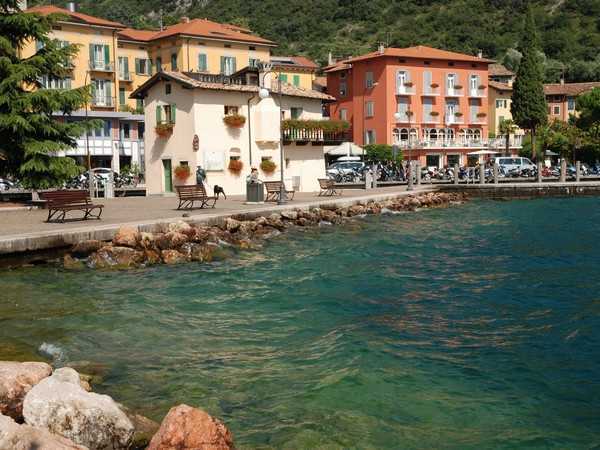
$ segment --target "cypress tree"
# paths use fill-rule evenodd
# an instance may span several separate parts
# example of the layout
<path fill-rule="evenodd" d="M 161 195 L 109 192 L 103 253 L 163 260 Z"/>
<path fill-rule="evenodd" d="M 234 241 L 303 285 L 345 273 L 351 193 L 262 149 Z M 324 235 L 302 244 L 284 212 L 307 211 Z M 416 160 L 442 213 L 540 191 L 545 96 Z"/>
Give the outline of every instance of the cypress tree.
<path fill-rule="evenodd" d="M 511 111 L 514 122 L 522 128 L 530 131 L 531 135 L 532 149 L 536 148 L 535 144 L 536 130 L 547 122 L 547 106 L 543 88 L 543 65 L 540 57 L 539 40 L 534 20 L 532 7 L 529 6 L 525 19 L 522 41 L 519 49 L 522 54 L 513 88 Z M 532 157 L 537 158 L 534 151 Z"/>
<path fill-rule="evenodd" d="M 68 122 L 65 118 L 74 111 L 83 108 L 89 97 L 89 89 L 85 87 L 74 89 L 43 89 L 42 78 L 61 79 L 69 76 L 69 62 L 79 49 L 73 45 L 63 46 L 49 36 L 53 25 L 61 16 L 45 16 L 21 12 L 17 0 L 0 0 L 0 152 L 6 172 L 20 177 L 24 186 L 36 189 L 60 186 L 64 181 L 78 173 L 79 169 L 72 158 L 55 156 L 58 151 L 70 149 L 76 145 L 76 137 L 81 135 L 95 123 L 91 122 Z M 36 41 L 36 53 L 28 57 L 23 57 L 22 52 L 26 44 Z"/>

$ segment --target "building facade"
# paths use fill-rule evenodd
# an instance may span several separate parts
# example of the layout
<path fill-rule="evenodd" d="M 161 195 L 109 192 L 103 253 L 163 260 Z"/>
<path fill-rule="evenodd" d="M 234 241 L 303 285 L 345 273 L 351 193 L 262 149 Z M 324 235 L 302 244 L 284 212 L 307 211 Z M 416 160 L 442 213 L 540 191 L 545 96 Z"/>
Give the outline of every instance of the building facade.
<path fill-rule="evenodd" d="M 281 101 L 276 82 L 269 98 L 260 99 L 257 79 L 264 80 L 266 86 L 271 85 L 271 74 L 261 73 L 259 77 L 237 76 L 225 78 L 214 75 L 163 71 L 158 73 L 133 93 L 134 97 L 144 99 L 147 130 L 145 134 L 146 163 L 146 186 L 148 195 L 158 195 L 171 193 L 177 183 L 174 174 L 176 166 L 189 166 L 192 179 L 178 181 L 182 184 L 196 183 L 195 173 L 201 167 L 206 174 L 205 184 L 211 188 L 215 185 L 223 187 L 228 195 L 244 194 L 246 189 L 245 183 L 251 167 L 258 167 L 261 180 L 280 180 L 280 166 L 284 164 L 284 177 L 287 187 L 300 191 L 318 191 L 318 178 L 326 176 L 323 147 L 327 137 L 312 130 L 310 135 L 302 130 L 280 130 L 280 120 L 295 117 L 295 122 L 322 119 L 322 102 L 333 100 L 329 95 L 283 83 Z M 233 115 L 245 117 L 243 123 L 234 125 L 226 123 L 226 118 Z M 273 172 L 261 170 L 263 160 L 271 160 L 277 168 Z M 157 125 L 166 125 L 172 130 L 165 135 L 160 133 Z M 280 159 L 279 144 L 283 137 L 284 161 Z M 233 160 L 239 168 L 232 171 Z"/>
<path fill-rule="evenodd" d="M 319 66 L 313 61 L 305 57 L 299 56 L 272 56 L 270 61 L 274 70 L 280 73 L 282 77 L 282 81 L 297 87 L 299 87 L 310 90 L 314 88 L 314 83 Z"/>
<path fill-rule="evenodd" d="M 421 46 L 406 48 L 381 48 L 375 52 L 341 61 L 324 69 L 327 76 L 327 92 L 336 98 L 336 102 L 331 105 L 329 113 L 332 118 L 351 121 L 354 141 L 358 145 L 375 144 L 397 145 L 406 149 L 410 148 L 411 157 L 428 166 L 465 165 L 468 161 L 467 154 L 488 147 L 488 66 L 492 61 L 483 58 Z"/>
<path fill-rule="evenodd" d="M 571 115 L 576 115 L 576 101 L 578 96 L 588 92 L 595 88 L 600 88 L 600 82 L 572 83 L 564 83 L 564 81 L 560 83 L 550 84 L 544 84 L 544 91 L 548 107 L 548 118 L 550 123 L 555 120 L 568 121 Z"/>

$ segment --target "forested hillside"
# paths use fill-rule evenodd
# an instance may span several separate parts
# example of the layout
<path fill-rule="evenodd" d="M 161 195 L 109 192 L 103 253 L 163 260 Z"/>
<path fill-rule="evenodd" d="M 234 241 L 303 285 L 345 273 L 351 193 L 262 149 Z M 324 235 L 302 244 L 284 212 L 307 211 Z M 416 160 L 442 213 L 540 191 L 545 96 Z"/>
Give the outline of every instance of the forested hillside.
<path fill-rule="evenodd" d="M 281 54 L 290 53 L 307 55 L 322 63 L 326 63 L 328 51 L 337 56 L 357 54 L 375 49 L 379 41 L 394 46 L 406 46 L 420 44 L 475 54 L 478 50 L 482 50 L 485 56 L 497 59 L 512 67 L 519 61 L 518 44 L 527 0 L 285 0 L 92 0 L 79 0 L 78 7 L 81 11 L 115 20 L 137 27 L 157 27 L 161 17 L 166 25 L 178 21 L 180 16 L 201 17 L 248 26 L 264 37 L 277 41 L 281 45 L 276 51 Z M 541 0 L 534 2 L 536 19 L 543 45 L 547 81 L 557 81 L 563 72 L 568 81 L 600 80 L 600 0 Z M 65 2 L 53 2 L 60 6 Z"/>

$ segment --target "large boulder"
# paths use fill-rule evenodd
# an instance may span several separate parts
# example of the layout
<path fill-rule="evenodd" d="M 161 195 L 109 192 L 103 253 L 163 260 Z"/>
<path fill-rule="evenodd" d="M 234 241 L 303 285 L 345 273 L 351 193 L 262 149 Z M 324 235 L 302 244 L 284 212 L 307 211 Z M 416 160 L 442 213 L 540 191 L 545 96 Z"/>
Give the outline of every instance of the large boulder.
<path fill-rule="evenodd" d="M 30 390 L 35 385 L 43 379 L 51 375 L 52 369 L 50 365 L 42 362 L 24 362 L 0 361 L 0 414 L 12 417 L 16 420 L 22 420 L 22 415 L 23 403 L 25 396 Z"/>
<path fill-rule="evenodd" d="M 139 240 L 140 234 L 138 229 L 134 227 L 124 226 L 125 227 L 120 227 L 113 239 L 113 244 L 116 246 L 135 248 Z"/>
<path fill-rule="evenodd" d="M 160 253 L 165 264 L 171 265 L 183 263 L 190 261 L 192 257 L 188 257 L 187 255 L 176 250 L 164 250 Z"/>
<path fill-rule="evenodd" d="M 163 420 L 159 429 L 152 439 L 147 450 L 229 450 L 234 448 L 232 435 L 223 423 L 201 410 L 183 404 L 171 409 Z"/>
<path fill-rule="evenodd" d="M 97 251 L 104 245 L 102 241 L 98 240 L 86 240 L 77 243 L 72 247 L 71 252 L 74 256 L 79 257 L 86 257 L 93 253 Z"/>
<path fill-rule="evenodd" d="M 112 246 L 109 245 L 102 248 L 97 252 L 90 256 L 88 260 L 88 266 L 92 268 L 102 269 L 111 268 L 126 268 L 137 267 L 145 260 L 145 253 L 128 247 Z"/>
<path fill-rule="evenodd" d="M 237 231 L 240 227 L 241 226 L 241 222 L 237 220 L 230 217 L 229 217 L 225 219 L 225 223 L 224 226 L 225 230 L 231 233 L 233 233 Z"/>
<path fill-rule="evenodd" d="M 11 418 L 0 414 L 0 450 L 86 450 L 86 447 L 81 446 L 64 437 L 56 435 L 45 429 L 32 427 L 27 425 L 20 425 Z"/>
<path fill-rule="evenodd" d="M 79 374 L 75 370 L 66 367 L 57 370 L 49 377 L 43 380 L 31 389 L 25 398 L 23 409 L 23 415 L 27 424 L 36 427 L 45 428 L 54 433 L 67 438 L 78 444 L 86 446 L 93 450 L 114 450 L 127 449 L 130 444 L 134 430 L 132 423 L 111 397 L 85 391 L 81 386 Z"/>
<path fill-rule="evenodd" d="M 157 238 L 156 242 L 158 246 L 162 250 L 166 250 L 175 249 L 179 247 L 188 241 L 188 237 L 184 234 L 176 231 L 170 231 L 162 235 Z"/>
<path fill-rule="evenodd" d="M 167 227 L 167 231 L 170 232 L 176 232 L 185 234 L 190 233 L 193 227 L 188 223 L 184 221 L 180 220 L 178 221 L 173 223 L 169 223 Z"/>

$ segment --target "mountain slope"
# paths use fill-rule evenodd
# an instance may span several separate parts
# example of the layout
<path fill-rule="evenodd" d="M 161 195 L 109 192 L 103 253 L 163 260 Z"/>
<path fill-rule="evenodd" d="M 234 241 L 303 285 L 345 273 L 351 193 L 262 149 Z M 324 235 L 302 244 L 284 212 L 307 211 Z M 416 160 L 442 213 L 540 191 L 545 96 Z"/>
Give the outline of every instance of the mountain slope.
<path fill-rule="evenodd" d="M 522 30 L 522 19 L 528 0 L 289 0 L 285 2 L 278 0 L 139 0 L 135 2 L 119 0 L 81 0 L 78 7 L 83 11 L 139 27 L 158 26 L 161 16 L 164 24 L 174 23 L 182 16 L 201 17 L 248 26 L 263 36 L 279 43 L 278 53 L 304 54 L 326 64 L 329 51 L 339 57 L 373 50 L 380 41 L 393 46 L 406 46 L 420 44 L 475 54 L 480 49 L 486 56 L 504 61 L 508 66 L 513 66 L 518 59 L 517 47 Z M 557 81 L 563 73 L 568 81 L 600 80 L 600 0 L 540 0 L 535 2 L 536 22 L 539 29 L 546 58 L 546 77 L 548 81 Z"/>

